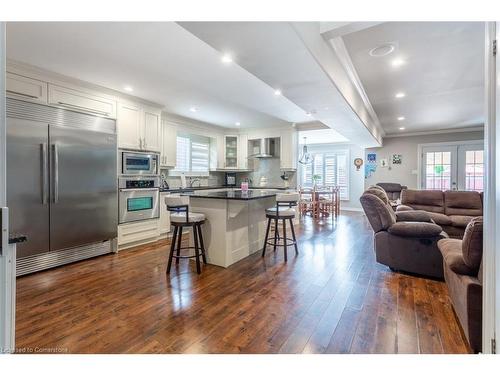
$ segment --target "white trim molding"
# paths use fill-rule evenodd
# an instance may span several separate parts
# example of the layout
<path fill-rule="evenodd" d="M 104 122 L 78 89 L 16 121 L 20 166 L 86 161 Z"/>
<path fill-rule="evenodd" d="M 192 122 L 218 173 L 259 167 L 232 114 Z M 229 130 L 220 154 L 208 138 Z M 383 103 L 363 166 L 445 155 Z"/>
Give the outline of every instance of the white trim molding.
<path fill-rule="evenodd" d="M 500 134 L 497 130 L 500 124 L 500 98 L 496 84 L 497 76 L 500 72 L 500 61 L 493 55 L 493 42 L 500 37 L 500 23 L 488 22 L 485 27 L 485 93 L 486 103 L 485 107 L 486 117 L 485 135 L 486 143 L 485 155 L 486 183 L 484 202 L 483 265 L 483 316 L 482 351 L 489 354 L 494 352 L 492 343 L 496 341 L 496 331 L 500 326 L 500 268 L 500 232 L 497 227 L 498 218 L 500 211 Z"/>
<path fill-rule="evenodd" d="M 391 133 L 384 136 L 384 138 L 409 137 L 407 136 L 419 136 L 439 134 L 447 134 L 454 133 L 471 132 L 484 131 L 485 128 L 484 125 L 478 125 L 478 126 L 459 128 L 451 129 L 447 129 L 427 131 L 403 133 Z"/>

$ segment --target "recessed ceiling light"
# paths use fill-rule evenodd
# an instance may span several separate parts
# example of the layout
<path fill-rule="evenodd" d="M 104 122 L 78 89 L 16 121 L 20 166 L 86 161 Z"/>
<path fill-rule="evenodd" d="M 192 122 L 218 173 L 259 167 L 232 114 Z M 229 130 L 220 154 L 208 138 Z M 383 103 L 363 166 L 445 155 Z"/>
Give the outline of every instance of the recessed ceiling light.
<path fill-rule="evenodd" d="M 224 54 L 221 59 L 222 62 L 226 64 L 228 64 L 232 62 L 233 60 L 232 56 L 228 54 Z"/>
<path fill-rule="evenodd" d="M 240 126 L 242 124 L 240 122 L 236 122 L 235 124 L 236 126 Z"/>
<path fill-rule="evenodd" d="M 395 94 L 395 97 L 398 98 L 402 98 L 406 96 L 407 95 L 403 92 L 399 92 Z"/>
<path fill-rule="evenodd" d="M 277 89 L 274 91 L 274 95 L 279 96 L 282 94 L 281 90 Z"/>
<path fill-rule="evenodd" d="M 405 127 L 399 127 L 399 130 L 405 130 Z"/>
<path fill-rule="evenodd" d="M 397 118 L 398 121 L 402 121 L 406 119 L 405 118 L 404 116 L 401 116 Z"/>
<path fill-rule="evenodd" d="M 308 116 L 312 116 L 312 114 L 313 113 L 309 112 L 304 113 Z"/>
<path fill-rule="evenodd" d="M 124 90 L 128 92 L 133 92 L 133 88 L 131 86 L 127 85 L 125 87 L 124 85 Z"/>
<path fill-rule="evenodd" d="M 401 66 L 405 64 L 405 60 L 404 60 L 400 58 L 395 58 L 397 59 L 392 60 L 391 65 L 395 67 L 397 67 Z"/>
<path fill-rule="evenodd" d="M 395 49 L 395 45 L 391 43 L 385 43 L 374 48 L 369 51 L 370 56 L 377 57 L 382 57 L 388 55 L 394 51 Z"/>
<path fill-rule="evenodd" d="M 197 112 L 199 109 L 196 107 L 191 107 L 189 110 L 192 112 Z"/>

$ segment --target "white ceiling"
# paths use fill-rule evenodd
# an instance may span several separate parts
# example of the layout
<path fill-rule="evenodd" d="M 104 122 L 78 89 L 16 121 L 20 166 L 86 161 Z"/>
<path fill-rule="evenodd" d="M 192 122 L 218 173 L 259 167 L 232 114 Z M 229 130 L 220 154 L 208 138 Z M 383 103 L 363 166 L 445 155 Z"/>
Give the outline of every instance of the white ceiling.
<path fill-rule="evenodd" d="M 317 130 L 313 130 L 299 131 L 299 144 L 305 144 L 303 143 L 312 144 L 323 144 L 342 143 L 350 141 L 334 130 L 332 129 L 319 129 Z M 304 141 L 304 137 L 306 138 Z"/>
<path fill-rule="evenodd" d="M 302 109 L 283 96 L 274 96 L 274 89 L 234 63 L 226 65 L 221 62 L 221 54 L 174 22 L 149 23 L 129 22 L 86 22 L 80 23 L 24 22 L 7 24 L 7 57 L 65 75 L 124 92 L 124 85 L 131 85 L 134 89 L 133 95 L 164 105 L 167 112 L 226 127 L 236 127 L 235 122 L 240 122 L 242 127 L 270 127 L 294 122 L 299 123 L 311 121 Z M 191 106 L 200 109 L 195 113 L 190 111 Z"/>
<path fill-rule="evenodd" d="M 320 24 L 316 22 L 291 23 L 287 22 L 180 22 L 179 24 L 219 51 L 230 51 L 234 54 L 236 62 L 245 69 L 271 86 L 280 88 L 285 96 L 306 111 L 312 112 L 312 118 L 325 124 L 349 139 L 367 147 L 380 145 L 372 133 L 348 100 L 353 94 L 353 90 L 345 85 L 339 88 L 337 76 L 344 76 L 341 66 L 337 62 L 331 49 L 320 34 Z"/>
<path fill-rule="evenodd" d="M 343 39 L 356 70 L 382 126 L 387 134 L 452 129 L 482 125 L 484 121 L 484 23 L 478 22 L 389 22 L 344 35 Z M 373 57 L 368 54 L 371 49 L 387 42 L 396 44 L 396 48 L 394 52 L 384 57 Z M 402 58 L 407 62 L 399 67 L 393 67 L 390 62 L 396 58 Z M 394 95 L 398 92 L 404 92 L 407 96 L 397 100 Z M 401 116 L 405 116 L 404 122 L 396 119 Z M 398 129 L 404 127 L 403 131 Z"/>

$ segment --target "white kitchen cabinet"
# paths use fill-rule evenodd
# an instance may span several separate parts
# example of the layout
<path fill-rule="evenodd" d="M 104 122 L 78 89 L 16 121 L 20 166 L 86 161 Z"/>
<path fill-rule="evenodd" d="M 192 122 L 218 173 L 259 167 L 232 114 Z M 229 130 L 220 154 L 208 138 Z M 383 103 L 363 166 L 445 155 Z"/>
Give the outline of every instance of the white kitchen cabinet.
<path fill-rule="evenodd" d="M 51 84 L 48 84 L 48 102 L 49 104 L 80 112 L 83 112 L 111 118 L 116 118 L 116 102 L 110 98 L 89 93 L 60 86 Z"/>
<path fill-rule="evenodd" d="M 297 151 L 298 145 L 297 140 L 298 140 L 296 131 L 292 129 L 293 130 L 283 130 L 280 135 L 280 168 L 283 170 L 297 170 Z"/>
<path fill-rule="evenodd" d="M 47 105 L 48 95 L 48 83 L 35 79 L 11 73 L 6 73 L 6 96 L 26 101 L 42 103 Z"/>
<path fill-rule="evenodd" d="M 130 247 L 158 240 L 160 236 L 160 219 L 153 219 L 149 220 L 146 220 L 118 225 L 118 247 L 121 249 Z"/>
<path fill-rule="evenodd" d="M 245 134 L 240 134 L 238 138 L 238 168 L 244 170 L 248 169 L 248 136 Z"/>
<path fill-rule="evenodd" d="M 161 192 L 160 195 L 160 210 L 159 229 L 160 235 L 163 236 L 170 232 L 170 212 L 166 210 L 165 197 L 171 193 L 167 192 Z"/>
<path fill-rule="evenodd" d="M 137 103 L 121 101 L 118 105 L 117 127 L 118 133 L 118 147 L 146 151 L 152 151 L 161 152 L 161 110 L 156 108 L 141 105 Z"/>
<path fill-rule="evenodd" d="M 118 146 L 121 148 L 135 149 L 139 150 L 142 149 L 141 130 L 141 122 L 142 112 L 140 106 L 130 103 L 119 102 L 118 107 L 117 126 L 118 134 Z"/>
<path fill-rule="evenodd" d="M 161 152 L 161 110 L 150 107 L 143 107 L 143 123 L 141 127 L 142 133 L 142 143 L 143 149 L 150 151 L 154 151 Z"/>
<path fill-rule="evenodd" d="M 224 169 L 238 169 L 239 167 L 238 163 L 239 137 L 238 135 L 224 135 Z"/>
<path fill-rule="evenodd" d="M 164 121 L 162 124 L 162 142 L 161 149 L 160 166 L 168 168 L 175 168 L 176 164 L 177 144 L 177 126 Z"/>

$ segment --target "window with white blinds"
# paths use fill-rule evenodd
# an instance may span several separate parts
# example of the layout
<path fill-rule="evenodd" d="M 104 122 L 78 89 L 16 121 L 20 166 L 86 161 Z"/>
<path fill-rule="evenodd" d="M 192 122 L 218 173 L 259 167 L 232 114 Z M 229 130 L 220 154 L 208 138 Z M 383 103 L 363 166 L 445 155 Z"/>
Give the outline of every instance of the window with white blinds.
<path fill-rule="evenodd" d="M 349 200 L 349 187 L 348 164 L 348 153 L 347 149 L 342 151 L 324 152 L 312 152 L 314 159 L 313 163 L 307 164 L 305 165 L 301 164 L 300 173 L 301 186 L 306 187 L 313 187 L 315 180 L 315 176 L 317 185 L 338 186 L 340 191 L 340 198 L 344 200 Z"/>
<path fill-rule="evenodd" d="M 177 134 L 177 156 L 175 172 L 180 173 L 186 173 L 206 175 L 209 171 L 210 153 L 210 138 L 191 134 Z"/>

